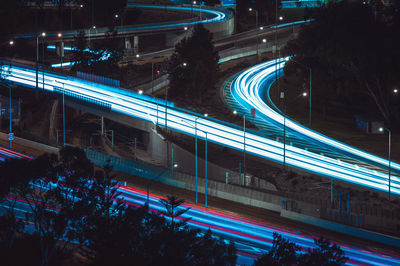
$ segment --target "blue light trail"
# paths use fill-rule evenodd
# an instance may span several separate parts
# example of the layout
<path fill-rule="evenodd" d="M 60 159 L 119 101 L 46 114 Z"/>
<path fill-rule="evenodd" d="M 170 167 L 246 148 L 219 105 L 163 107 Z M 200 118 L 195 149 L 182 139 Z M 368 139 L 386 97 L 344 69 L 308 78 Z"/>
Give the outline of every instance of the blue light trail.
<path fill-rule="evenodd" d="M 232 15 L 230 11 L 228 10 L 221 11 L 212 9 L 204 8 L 196 8 L 176 6 L 143 5 L 128 3 L 127 7 L 149 8 L 154 9 L 163 9 L 183 11 L 191 12 L 191 10 L 198 12 L 202 11 L 201 12 L 208 15 L 208 17 L 204 15 L 204 19 L 200 20 L 192 21 L 189 20 L 177 22 L 166 22 L 142 25 L 130 25 L 118 26 L 114 28 L 118 34 L 123 34 L 146 31 L 151 30 L 165 30 L 181 28 L 182 29 L 186 26 L 193 26 L 200 23 L 206 24 L 211 23 L 216 23 L 225 21 L 229 19 Z M 89 34 L 93 37 L 99 36 L 109 32 L 109 28 L 105 27 L 104 28 L 88 29 L 83 29 L 67 31 L 63 31 L 62 34 L 63 38 L 68 37 L 72 37 L 77 35 L 83 30 L 87 36 Z M 13 38 L 15 39 L 22 38 L 36 38 L 37 36 L 33 34 L 15 34 Z M 46 33 L 46 37 L 58 38 L 58 32 L 52 32 L 50 33 Z"/>
<path fill-rule="evenodd" d="M 172 107 L 172 103 L 166 107 L 164 101 L 149 96 L 145 96 L 110 86 L 98 84 L 71 77 L 63 76 L 59 74 L 44 72 L 44 85 L 39 78 L 39 88 L 44 88 L 44 91 L 53 92 L 55 88 L 59 91 L 64 90 L 72 95 L 79 95 L 90 100 L 109 104 L 113 111 L 144 120 L 162 126 L 166 126 L 165 119 L 167 117 L 168 128 L 192 136 L 196 135 L 194 125 L 197 124 L 198 137 L 204 139 L 206 135 L 201 132 L 207 132 L 209 141 L 241 151 L 245 149 L 247 153 L 280 163 L 283 163 L 283 143 L 265 137 L 253 132 L 246 132 L 246 147 L 244 147 L 244 134 L 241 127 L 214 119 L 207 118 L 203 116 L 180 108 Z M 318 174 L 384 192 L 388 192 L 388 176 L 384 173 L 334 159 L 293 146 L 286 145 L 286 164 L 295 167 Z M 254 67 L 251 71 L 256 71 L 255 75 L 250 75 L 245 79 L 239 79 L 244 87 L 247 81 L 260 87 L 274 82 L 277 62 L 279 70 L 284 64 L 284 58 L 277 61 L 271 61 Z M 2 70 L 5 79 L 11 82 L 33 88 L 36 84 L 36 74 L 34 68 L 3 65 Z M 364 156 L 383 164 L 387 164 L 387 161 L 379 157 L 344 146 L 344 149 L 360 152 L 360 156 Z M 392 176 L 391 190 L 394 195 L 400 195 L 400 180 L 398 176 Z M 334 141 L 315 132 L 310 132 L 322 140 L 326 138 L 327 144 Z M 283 122 L 282 116 L 271 113 L 272 118 L 279 123 Z M 400 169 L 400 164 L 392 163 L 393 169 Z M 288 122 L 288 126 L 296 128 L 295 122 Z M 261 107 L 266 105 L 262 102 L 256 103 Z M 245 100 L 242 104 L 249 104 Z M 253 90 L 252 94 L 257 93 Z"/>

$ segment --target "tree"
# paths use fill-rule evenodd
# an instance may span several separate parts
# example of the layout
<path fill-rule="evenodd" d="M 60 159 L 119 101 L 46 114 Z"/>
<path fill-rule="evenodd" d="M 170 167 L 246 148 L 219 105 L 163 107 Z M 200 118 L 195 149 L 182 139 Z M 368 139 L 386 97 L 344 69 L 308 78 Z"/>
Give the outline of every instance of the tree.
<path fill-rule="evenodd" d="M 192 99 L 198 99 L 203 100 L 207 92 L 212 90 L 217 82 L 219 69 L 218 65 L 219 57 L 212 43 L 212 34 L 201 24 L 197 24 L 194 28 L 192 35 L 188 38 L 186 38 L 176 45 L 174 54 L 172 56 L 170 63 L 171 66 L 169 71 L 170 87 L 170 94 L 174 97 L 182 95 L 186 97 L 192 97 Z M 186 62 L 186 66 L 182 65 Z"/>
<path fill-rule="evenodd" d="M 184 219 L 176 225 L 174 221 L 176 218 L 181 216 L 189 210 L 189 208 L 183 208 L 179 206 L 184 203 L 184 199 L 178 199 L 177 197 L 173 196 L 167 196 L 167 199 L 162 199 L 160 200 L 161 204 L 165 207 L 165 211 L 161 212 L 164 216 L 172 218 L 171 219 L 171 230 L 173 231 L 176 227 L 178 228 L 185 224 L 187 224 L 185 223 L 191 219 Z"/>
<path fill-rule="evenodd" d="M 317 247 L 312 249 L 309 248 L 307 253 L 301 253 L 301 248 L 295 244 L 284 238 L 278 233 L 274 232 L 273 237 L 273 245 L 270 251 L 254 262 L 256 266 L 269 265 L 273 266 L 288 265 L 301 265 L 299 266 L 316 265 L 335 266 L 344 265 L 348 259 L 344 254 L 340 247 L 335 244 L 331 244 L 328 240 L 324 238 L 314 239 L 314 242 Z"/>
<path fill-rule="evenodd" d="M 0 166 L 0 180 L 14 178 L 19 181 L 1 181 L 8 189 L 4 189 L 2 206 L 10 210 L 9 212 L 0 211 L 0 253 L 3 262 L 11 264 L 24 264 L 59 265 L 65 263 L 64 259 L 77 252 L 85 256 L 85 264 L 98 265 L 127 265 L 133 262 L 139 265 L 236 265 L 236 249 L 232 243 L 226 244 L 223 239 L 216 238 L 208 231 L 204 233 L 199 230 L 190 228 L 186 223 L 187 219 L 178 218 L 188 209 L 179 207 L 184 201 L 172 196 L 165 200 L 166 214 L 180 222 L 170 222 L 147 206 L 141 207 L 133 206 L 122 201 L 122 195 L 111 173 L 112 167 L 108 164 L 100 171 L 93 172 L 93 164 L 86 158 L 84 150 L 67 146 L 61 150 L 59 157 L 48 155 L 41 157 L 41 162 L 32 161 L 10 161 Z M 27 211 L 26 218 L 17 213 L 16 204 L 22 205 Z M 18 171 L 17 167 L 26 169 L 15 173 L 11 171 Z M 13 176 L 19 173 L 23 178 Z M 24 257 L 19 256 L 24 251 Z"/>
<path fill-rule="evenodd" d="M 355 109 L 362 110 L 365 114 L 378 113 L 387 122 L 388 126 L 393 125 L 399 118 L 399 109 L 395 106 L 399 103 L 399 99 L 393 99 L 393 89 L 400 85 L 400 79 L 396 72 L 400 67 L 400 54 L 398 49 L 400 42 L 398 30 L 393 24 L 387 23 L 386 18 L 379 13 L 375 14 L 374 7 L 344 1 L 339 3 L 328 4 L 327 8 L 319 8 L 315 15 L 315 21 L 302 29 L 297 39 L 288 43 L 287 52 L 296 56 L 296 60 L 318 70 L 323 83 L 315 86 L 321 91 L 313 91 L 313 95 L 334 95 L 337 101 L 344 102 Z M 325 91 L 326 84 L 332 86 L 331 91 Z M 313 78 L 318 78 L 313 72 Z"/>
<path fill-rule="evenodd" d="M 273 235 L 273 245 L 270 251 L 255 262 L 255 266 L 268 265 L 295 265 L 299 258 L 297 252 L 300 251 L 300 247 L 284 238 L 278 233 L 274 232 Z"/>
<path fill-rule="evenodd" d="M 322 238 L 317 239 L 313 239 L 318 248 L 311 249 L 309 248 L 307 253 L 301 256 L 300 264 L 305 265 L 344 265 L 348 259 L 348 258 L 344 256 L 344 252 L 340 247 L 335 244 L 330 243 L 328 239 Z"/>
<path fill-rule="evenodd" d="M 4 205 L 10 210 L 5 218 L 10 222 L 17 218 L 19 220 L 23 218 L 20 216 L 15 216 L 12 212 L 16 202 L 27 206 L 28 211 L 23 219 L 24 229 L 14 225 L 15 231 L 21 230 L 19 233 L 25 232 L 28 228 L 32 232 L 29 238 L 38 247 L 40 254 L 40 265 L 46 265 L 56 262 L 59 258 L 59 254 L 65 252 L 65 245 L 60 245 L 60 241 L 76 241 L 76 236 L 73 226 L 80 221 L 81 217 L 85 215 L 85 210 L 79 207 L 85 200 L 85 195 L 88 190 L 88 177 L 91 176 L 92 164 L 85 157 L 82 150 L 77 148 L 65 147 L 61 152 L 61 159 L 60 160 L 54 155 L 45 155 L 34 160 L 30 161 L 13 160 L 7 163 L 0 168 L 0 175 L 6 179 L 15 178 L 18 182 L 11 183 L 9 196 L 5 197 Z M 19 164 L 24 170 L 15 169 Z M 21 176 L 12 176 L 16 174 L 21 174 Z M 20 163 L 24 163 L 23 167 Z"/>

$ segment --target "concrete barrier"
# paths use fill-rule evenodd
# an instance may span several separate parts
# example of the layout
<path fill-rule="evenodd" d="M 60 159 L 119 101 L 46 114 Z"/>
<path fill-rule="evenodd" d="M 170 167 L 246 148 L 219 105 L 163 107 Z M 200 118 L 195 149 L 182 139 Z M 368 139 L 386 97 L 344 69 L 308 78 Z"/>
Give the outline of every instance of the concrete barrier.
<path fill-rule="evenodd" d="M 282 209 L 281 214 L 282 217 L 301 222 L 317 226 L 326 229 L 350 235 L 364 239 L 373 241 L 397 247 L 400 247 L 400 238 L 369 231 L 362 229 L 340 224 L 325 220 L 309 216 L 303 214 Z"/>
<path fill-rule="evenodd" d="M 28 147 L 34 149 L 41 150 L 45 152 L 58 154 L 60 148 L 47 145 L 32 141 L 22 138 L 18 137 L 14 137 L 13 143 L 16 143 L 20 145 Z M 1 140 L 8 141 L 8 134 L 6 133 L 0 132 L 0 138 Z"/>

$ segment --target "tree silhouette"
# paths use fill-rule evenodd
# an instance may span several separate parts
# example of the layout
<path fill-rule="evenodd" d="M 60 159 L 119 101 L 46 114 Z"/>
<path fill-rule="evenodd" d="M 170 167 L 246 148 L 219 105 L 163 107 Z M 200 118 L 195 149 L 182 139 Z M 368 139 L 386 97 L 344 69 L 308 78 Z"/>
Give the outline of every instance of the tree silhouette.
<path fill-rule="evenodd" d="M 167 199 L 161 199 L 160 202 L 165 208 L 165 211 L 160 212 L 165 216 L 171 218 L 171 229 L 172 231 L 186 224 L 186 222 L 190 220 L 190 218 L 182 218 L 182 220 L 176 224 L 175 219 L 181 216 L 189 210 L 189 208 L 187 208 L 179 207 L 184 203 L 184 199 L 179 199 L 175 196 L 171 196 L 169 195 L 168 194 Z"/>
<path fill-rule="evenodd" d="M 86 158 L 84 150 L 67 146 L 61 150 L 60 156 L 46 155 L 33 160 L 7 161 L 0 165 L 0 180 L 4 187 L 2 191 L 3 198 L 1 207 L 10 210 L 0 212 L 0 254 L 5 264 L 58 265 L 65 263 L 66 259 L 78 254 L 85 258 L 85 264 L 94 265 L 127 265 L 133 262 L 138 265 L 236 265 L 236 250 L 233 243 L 226 244 L 224 240 L 213 237 L 210 230 L 204 233 L 197 229 L 190 228 L 186 223 L 189 219 L 182 219 L 181 215 L 189 209 L 180 206 L 184 201 L 171 196 L 161 202 L 166 208 L 165 214 L 171 221 L 155 212 L 151 212 L 147 207 L 138 207 L 122 201 L 123 196 L 118 189 L 118 185 L 111 174 L 112 167 L 108 165 L 94 173 L 93 164 Z M 18 214 L 20 206 L 27 206 L 27 215 Z"/>
<path fill-rule="evenodd" d="M 397 107 L 399 100 L 393 97 L 393 89 L 400 85 L 400 79 L 396 70 L 400 68 L 400 54 L 397 47 L 400 47 L 400 39 L 395 18 L 400 17 L 398 12 L 390 16 L 384 14 L 380 7 L 372 5 L 364 5 L 360 3 L 351 3 L 345 1 L 328 4 L 327 8 L 319 8 L 314 15 L 314 22 L 302 28 L 298 38 L 288 43 L 286 50 L 291 54 L 296 55 L 296 60 L 308 65 L 313 68 L 313 78 L 319 79 L 323 83 L 314 86 L 317 90 L 313 91 L 313 96 L 323 95 L 321 97 L 334 96 L 335 101 L 340 101 L 346 103 L 358 112 L 362 110 L 365 114 L 373 114 L 377 113 L 389 124 L 395 125 L 399 118 L 399 111 Z"/>
<path fill-rule="evenodd" d="M 191 36 L 182 40 L 181 42 L 176 45 L 174 54 L 172 56 L 170 62 L 169 77 L 170 81 L 170 95 L 174 97 L 178 96 L 191 97 L 191 100 L 196 99 L 203 100 L 206 93 L 214 88 L 218 78 L 219 68 L 218 66 L 219 56 L 212 43 L 212 34 L 201 24 L 196 24 L 196 25 Z M 184 62 L 186 66 L 182 66 Z"/>
<path fill-rule="evenodd" d="M 284 238 L 279 233 L 273 232 L 273 245 L 270 251 L 255 261 L 254 265 L 258 266 L 269 265 L 267 266 L 296 265 L 304 266 L 309 265 L 318 265 L 333 266 L 344 265 L 348 259 L 344 254 L 343 250 L 335 244 L 331 244 L 328 240 L 324 238 L 314 239 L 314 243 L 316 244 L 317 248 L 310 249 L 310 247 L 306 253 L 301 253 L 301 248 L 294 243 Z"/>

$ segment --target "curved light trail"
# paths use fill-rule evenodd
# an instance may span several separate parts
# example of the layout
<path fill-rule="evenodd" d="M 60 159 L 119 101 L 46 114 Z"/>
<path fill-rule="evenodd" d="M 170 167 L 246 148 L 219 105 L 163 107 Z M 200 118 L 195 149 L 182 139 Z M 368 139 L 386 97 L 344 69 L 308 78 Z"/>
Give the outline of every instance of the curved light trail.
<path fill-rule="evenodd" d="M 270 249 L 272 245 L 273 233 L 276 232 L 300 246 L 303 251 L 307 251 L 308 248 L 316 248 L 313 239 L 319 237 L 292 231 L 289 229 L 284 229 L 262 222 L 215 210 L 194 205 L 194 204 L 185 203 L 178 208 L 191 208 L 178 219 L 190 218 L 188 224 L 192 227 L 204 230 L 211 229 L 214 235 L 223 237 L 225 241 L 230 240 L 236 244 L 238 258 L 237 263 L 241 265 L 252 265 L 255 259 L 259 257 Z M 342 248 L 348 258 L 347 265 L 396 265 L 400 264 L 400 258 L 389 253 L 355 247 L 335 241 L 334 242 Z M 164 210 L 164 206 L 160 203 L 160 199 L 166 199 L 164 197 L 150 193 L 134 188 L 122 185 L 118 186 L 119 198 L 124 201 L 127 205 L 138 207 L 145 205 L 148 198 L 149 209 L 154 212 L 159 212 Z M 17 200 L 15 207 L 17 216 L 24 219 L 26 213 L 32 211 L 26 201 L 10 194 L 8 198 Z M 57 212 L 57 207 L 48 207 Z M 3 202 L 2 207 L 7 209 L 7 205 Z"/>
<path fill-rule="evenodd" d="M 131 25 L 117 26 L 114 28 L 118 34 L 122 34 L 146 31 L 151 30 L 166 30 L 180 28 L 182 29 L 186 26 L 192 26 L 201 23 L 205 24 L 212 23 L 216 23 L 225 21 L 231 18 L 232 14 L 229 10 L 222 11 L 206 8 L 187 7 L 177 6 L 142 5 L 129 3 L 128 2 L 127 7 L 149 8 L 154 9 L 164 9 L 184 11 L 189 12 L 192 10 L 197 12 L 201 12 L 209 16 L 204 16 L 204 19 L 200 20 L 192 21 L 188 20 L 184 21 L 168 22 L 140 25 Z M 63 38 L 69 37 L 73 37 L 80 33 L 83 30 L 85 31 L 85 34 L 89 34 L 93 37 L 99 36 L 109 32 L 109 27 L 103 27 L 101 28 L 91 29 L 81 29 L 77 30 L 63 31 L 62 34 Z M 15 34 L 14 37 L 15 39 L 22 38 L 35 38 L 38 36 L 34 34 Z M 51 37 L 58 38 L 59 32 L 53 32 L 49 33 L 46 33 L 46 38 Z"/>
<path fill-rule="evenodd" d="M 281 73 L 286 61 L 282 58 L 280 59 L 267 62 L 255 66 L 239 74 L 235 79 L 231 87 L 231 92 L 238 103 L 248 110 L 254 107 L 258 116 L 283 132 L 284 117 L 281 113 L 276 111 L 276 106 L 270 107 L 264 101 L 266 93 L 269 98 L 269 88 L 275 80 Z M 286 118 L 286 130 L 299 135 L 303 138 L 313 141 L 322 147 L 327 147 L 335 151 L 339 151 L 347 156 L 381 167 L 388 168 L 389 161 L 374 155 L 332 139 L 310 129 Z M 375 181 L 385 186 L 388 191 L 388 175 L 385 173 L 380 173 L 376 171 L 361 167 L 355 164 L 349 164 L 331 157 L 331 163 L 342 165 L 348 164 L 348 168 L 355 168 L 367 174 L 372 172 L 375 177 Z M 391 161 L 391 169 L 398 173 L 400 169 L 400 165 Z M 394 181 L 393 185 L 399 188 L 399 177 L 394 175 L 390 179 Z M 285 148 L 291 148 L 287 144 Z M 313 156 L 321 156 L 318 153 Z M 371 181 L 373 179 L 365 178 Z"/>
<path fill-rule="evenodd" d="M 32 157 L 16 152 L 11 150 L 0 147 L 0 162 L 4 162 L 7 159 L 15 158 L 16 159 L 33 159 Z"/>
<path fill-rule="evenodd" d="M 195 135 L 195 126 L 197 125 L 198 137 L 205 139 L 205 131 L 209 141 L 241 151 L 245 150 L 248 153 L 277 162 L 283 162 L 284 146 L 281 142 L 272 140 L 254 132 L 243 132 L 241 127 L 214 119 L 206 118 L 201 115 L 179 108 L 173 107 L 172 103 L 167 103 L 167 108 L 164 101 L 124 90 L 110 86 L 95 83 L 54 73 L 44 72 L 44 78 L 40 73 L 39 86 L 43 91 L 52 93 L 64 91 L 66 95 L 90 102 L 96 102 L 109 105 L 111 110 L 120 113 L 137 118 L 193 136 Z M 287 164 L 301 169 L 384 192 L 388 191 L 388 178 L 385 173 L 361 167 L 324 156 L 293 146 L 286 145 L 285 154 Z M 36 83 L 35 68 L 3 65 L 1 69 L 6 80 L 29 87 L 34 88 Z M 271 61 L 262 72 L 266 74 L 266 79 L 272 82 L 276 65 Z M 400 195 L 400 180 L 398 176 L 392 176 L 391 192 L 396 195 Z M 393 167 L 400 167 L 395 163 Z M 282 61 L 279 66 L 284 66 Z"/>

